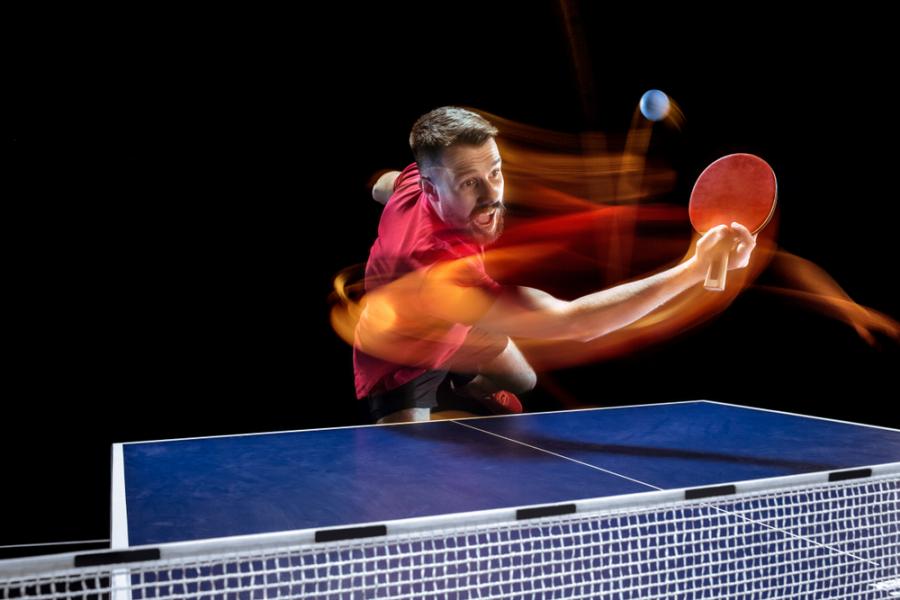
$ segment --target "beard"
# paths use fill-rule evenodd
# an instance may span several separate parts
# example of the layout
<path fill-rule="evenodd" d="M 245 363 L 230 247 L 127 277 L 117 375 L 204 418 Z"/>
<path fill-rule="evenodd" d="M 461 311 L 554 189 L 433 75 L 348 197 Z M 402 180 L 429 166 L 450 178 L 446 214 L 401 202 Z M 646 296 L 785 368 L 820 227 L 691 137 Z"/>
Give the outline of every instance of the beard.
<path fill-rule="evenodd" d="M 479 225 L 476 221 L 477 214 L 469 219 L 468 227 L 466 229 L 468 235 L 478 243 L 485 246 L 495 243 L 503 233 L 505 223 L 506 205 L 501 203 L 497 208 L 489 225 L 485 226 Z"/>

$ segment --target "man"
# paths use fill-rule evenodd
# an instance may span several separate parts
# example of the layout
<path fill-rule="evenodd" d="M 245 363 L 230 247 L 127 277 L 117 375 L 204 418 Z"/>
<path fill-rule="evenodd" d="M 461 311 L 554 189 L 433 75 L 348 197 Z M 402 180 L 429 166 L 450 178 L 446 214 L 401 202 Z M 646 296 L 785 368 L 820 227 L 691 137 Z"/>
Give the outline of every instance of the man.
<path fill-rule="evenodd" d="M 469 376 L 450 380 L 455 393 L 494 405 L 495 412 L 522 410 L 519 406 L 504 406 L 503 389 L 516 394 L 533 389 L 537 376 L 509 336 L 587 341 L 625 327 L 704 279 L 706 270 L 715 255 L 729 251 L 729 269 L 746 267 L 756 239 L 743 225 L 718 226 L 701 237 L 691 259 L 660 273 L 566 302 L 535 288 L 501 285 L 484 272 L 483 251 L 503 234 L 504 216 L 502 160 L 495 139 L 499 131 L 481 116 L 461 108 L 449 106 L 433 110 L 416 120 L 409 138 L 415 161 L 403 170 L 383 174 L 372 189 L 373 198 L 385 206 L 366 268 L 367 303 L 356 327 L 354 362 L 357 398 L 367 398 L 372 418 L 378 423 L 429 420 L 431 408 L 437 406 L 436 391 L 446 377 L 460 371 Z M 395 293 L 391 286 L 415 276 L 405 293 Z"/>

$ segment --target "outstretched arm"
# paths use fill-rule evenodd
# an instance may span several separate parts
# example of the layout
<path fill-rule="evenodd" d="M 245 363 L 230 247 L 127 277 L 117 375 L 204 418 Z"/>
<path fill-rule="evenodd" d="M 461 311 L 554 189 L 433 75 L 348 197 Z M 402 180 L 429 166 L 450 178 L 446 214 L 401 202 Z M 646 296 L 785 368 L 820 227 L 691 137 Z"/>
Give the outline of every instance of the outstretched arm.
<path fill-rule="evenodd" d="M 580 341 L 586 342 L 627 326 L 704 279 L 709 262 L 724 251 L 730 253 L 729 268 L 744 268 L 755 245 L 755 239 L 745 227 L 736 224 L 735 230 L 720 225 L 706 233 L 697 243 L 696 253 L 686 261 L 654 275 L 597 292 L 569 301 L 558 299 L 540 290 L 518 286 L 504 286 L 499 297 L 492 297 L 477 287 L 461 287 L 453 285 L 455 264 L 451 262 L 431 268 L 420 291 L 420 297 L 429 312 L 447 321 L 474 324 L 487 331 L 511 336 Z"/>
<path fill-rule="evenodd" d="M 693 258 L 672 268 L 649 277 L 590 294 L 571 301 L 560 300 L 539 290 L 517 286 L 504 286 L 503 292 L 476 324 L 483 329 L 514 336 L 581 341 L 586 342 L 621 328 L 636 320 L 703 279 Z"/>

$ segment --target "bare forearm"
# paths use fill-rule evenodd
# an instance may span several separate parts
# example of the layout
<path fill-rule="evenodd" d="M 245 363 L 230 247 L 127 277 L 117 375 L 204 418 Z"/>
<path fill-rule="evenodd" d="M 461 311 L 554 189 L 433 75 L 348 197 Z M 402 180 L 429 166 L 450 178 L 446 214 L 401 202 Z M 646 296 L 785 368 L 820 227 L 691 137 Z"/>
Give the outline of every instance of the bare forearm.
<path fill-rule="evenodd" d="M 652 276 L 587 295 L 570 302 L 566 311 L 566 317 L 575 332 L 575 337 L 587 341 L 627 326 L 701 281 L 702 277 L 696 266 L 696 261 L 692 258 L 687 261 Z"/>

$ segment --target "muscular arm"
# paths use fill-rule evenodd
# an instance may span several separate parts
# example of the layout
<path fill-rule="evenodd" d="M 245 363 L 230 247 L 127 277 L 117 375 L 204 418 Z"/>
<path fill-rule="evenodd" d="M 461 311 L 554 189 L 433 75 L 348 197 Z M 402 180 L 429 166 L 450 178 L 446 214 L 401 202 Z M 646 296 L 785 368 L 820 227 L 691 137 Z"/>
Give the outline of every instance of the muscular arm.
<path fill-rule="evenodd" d="M 697 241 L 695 252 L 687 261 L 649 277 L 590 294 L 568 302 L 558 300 L 536 290 L 516 290 L 511 294 L 504 293 L 484 312 L 477 324 L 483 329 L 513 336 L 588 341 L 620 329 L 634 322 L 701 281 L 711 261 L 725 252 L 729 254 L 729 269 L 745 268 L 755 245 L 755 238 L 745 226 L 734 222 L 731 227 L 720 225 L 710 230 Z"/>
<path fill-rule="evenodd" d="M 495 298 L 477 286 L 458 286 L 453 279 L 453 263 L 431 269 L 420 291 L 420 298 L 429 312 L 447 321 L 477 325 L 484 330 L 513 337 L 527 337 L 545 339 L 588 341 L 626 326 L 702 280 L 702 274 L 694 258 L 652 276 L 593 293 L 571 301 L 562 300 L 538 289 L 521 286 L 504 286 L 499 296 Z"/>
<path fill-rule="evenodd" d="M 569 340 L 586 342 L 620 329 L 634 322 L 703 280 L 711 259 L 723 253 L 729 253 L 729 268 L 744 268 L 755 245 L 755 239 L 743 225 L 735 224 L 734 230 L 722 224 L 704 234 L 697 242 L 695 253 L 687 261 L 648 277 L 589 294 L 571 301 L 560 300 L 540 290 L 518 286 L 505 286 L 497 297 L 474 285 L 455 285 L 454 281 L 466 281 L 466 277 L 456 277 L 455 272 L 465 272 L 465 261 L 454 261 L 428 269 L 420 289 L 420 298 L 426 310 L 443 319 L 453 322 L 477 325 L 481 329 L 514 337 Z M 478 280 L 477 274 L 468 281 Z"/>
<path fill-rule="evenodd" d="M 386 204 L 393 192 L 395 182 L 401 171 L 389 171 L 379 177 L 372 189 L 372 198 L 384 206 Z"/>
<path fill-rule="evenodd" d="M 588 341 L 622 328 L 636 321 L 678 295 L 702 281 L 704 276 L 695 259 L 691 258 L 687 261 L 652 276 L 581 297 L 570 303 L 566 317 L 572 322 L 576 337 L 584 341 Z"/>
<path fill-rule="evenodd" d="M 476 323 L 482 329 L 507 335 L 545 339 L 562 339 L 588 341 L 627 326 L 702 280 L 702 275 L 693 258 L 674 267 L 649 277 L 583 296 L 571 301 L 560 300 L 540 290 L 517 286 L 506 287 L 501 295 Z"/>

